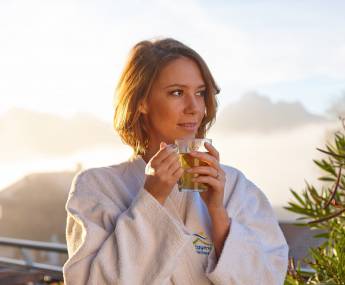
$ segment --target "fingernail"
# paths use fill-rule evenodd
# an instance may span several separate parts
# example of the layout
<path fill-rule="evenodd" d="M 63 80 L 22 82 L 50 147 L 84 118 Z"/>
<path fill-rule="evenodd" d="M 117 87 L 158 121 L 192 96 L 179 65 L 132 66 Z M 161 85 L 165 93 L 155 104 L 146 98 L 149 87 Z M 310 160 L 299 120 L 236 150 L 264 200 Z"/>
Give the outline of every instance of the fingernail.
<path fill-rule="evenodd" d="M 189 173 L 192 172 L 192 169 L 190 168 L 185 171 Z"/>
<path fill-rule="evenodd" d="M 178 152 L 178 149 L 176 144 L 169 144 L 168 147 L 175 152 Z"/>
<path fill-rule="evenodd" d="M 160 142 L 160 149 L 162 149 L 166 146 L 168 145 L 164 142 Z"/>

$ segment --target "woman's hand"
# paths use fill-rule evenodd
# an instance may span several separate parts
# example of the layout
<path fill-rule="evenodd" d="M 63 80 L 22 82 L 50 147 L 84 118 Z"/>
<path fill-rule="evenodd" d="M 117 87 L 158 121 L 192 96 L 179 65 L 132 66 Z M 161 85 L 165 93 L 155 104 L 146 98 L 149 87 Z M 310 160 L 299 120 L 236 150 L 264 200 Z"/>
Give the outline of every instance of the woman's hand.
<path fill-rule="evenodd" d="M 205 143 L 205 147 L 209 152 L 191 152 L 190 154 L 194 157 L 198 158 L 208 164 L 207 166 L 200 166 L 191 168 L 186 172 L 192 173 L 196 173 L 201 175 L 192 179 L 193 182 L 199 182 L 204 183 L 208 185 L 208 191 L 202 192 L 200 194 L 207 207 L 210 214 L 213 212 L 218 212 L 224 209 L 223 203 L 225 182 L 226 182 L 225 173 L 221 168 L 219 162 L 219 154 L 217 150 L 209 143 Z"/>
<path fill-rule="evenodd" d="M 162 204 L 163 204 L 171 192 L 178 179 L 182 176 L 183 172 L 183 168 L 180 166 L 178 153 L 174 151 L 174 149 L 163 142 L 161 142 L 160 146 L 160 150 L 152 157 L 148 163 L 148 165 L 153 171 L 148 175 L 146 177 L 144 188 Z"/>

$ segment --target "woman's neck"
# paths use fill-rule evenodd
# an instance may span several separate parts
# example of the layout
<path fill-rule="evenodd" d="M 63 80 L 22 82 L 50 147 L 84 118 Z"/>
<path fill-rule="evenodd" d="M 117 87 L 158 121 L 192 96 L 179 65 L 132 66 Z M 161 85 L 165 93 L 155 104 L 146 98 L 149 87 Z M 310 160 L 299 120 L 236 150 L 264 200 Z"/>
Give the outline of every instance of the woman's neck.
<path fill-rule="evenodd" d="M 143 160 L 147 163 L 148 163 L 153 156 L 157 153 L 158 149 L 157 148 L 153 149 L 155 148 L 148 148 L 145 153 L 145 154 L 142 155 Z"/>
<path fill-rule="evenodd" d="M 154 155 L 150 155 L 146 152 L 145 154 L 141 155 L 143 160 L 146 162 L 146 165 L 152 157 Z"/>

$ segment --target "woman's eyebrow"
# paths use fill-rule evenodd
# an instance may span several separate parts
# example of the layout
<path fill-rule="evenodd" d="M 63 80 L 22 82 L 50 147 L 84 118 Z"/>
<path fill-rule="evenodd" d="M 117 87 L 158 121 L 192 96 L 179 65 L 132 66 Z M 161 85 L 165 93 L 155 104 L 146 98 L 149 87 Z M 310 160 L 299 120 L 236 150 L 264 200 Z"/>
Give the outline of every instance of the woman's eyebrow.
<path fill-rule="evenodd" d="M 166 85 L 165 89 L 172 87 L 182 87 L 186 88 L 190 87 L 188 85 L 180 84 L 171 84 L 167 86 Z M 204 84 L 202 84 L 196 87 L 197 89 L 202 88 L 207 86 Z"/>

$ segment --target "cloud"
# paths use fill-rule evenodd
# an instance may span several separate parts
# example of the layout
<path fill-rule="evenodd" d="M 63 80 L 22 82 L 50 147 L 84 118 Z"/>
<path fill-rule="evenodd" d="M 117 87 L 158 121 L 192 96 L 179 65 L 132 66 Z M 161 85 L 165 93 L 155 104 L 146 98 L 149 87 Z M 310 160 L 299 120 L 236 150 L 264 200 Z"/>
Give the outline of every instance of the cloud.
<path fill-rule="evenodd" d="M 1 135 L 0 148 L 2 150 L 1 157 L 2 161 L 24 160 L 28 157 L 32 157 L 36 155 L 56 156 L 69 155 L 82 149 L 89 149 L 98 146 L 103 146 L 107 145 L 115 147 L 122 144 L 117 134 L 110 124 L 105 123 L 89 114 L 80 114 L 68 119 L 57 116 L 52 114 L 35 112 L 23 109 L 12 109 L 0 116 L 0 137 Z"/>
<path fill-rule="evenodd" d="M 268 98 L 255 92 L 245 94 L 239 101 L 227 105 L 220 113 L 214 126 L 215 132 L 233 131 L 236 132 L 251 132 L 268 133 L 289 130 L 309 124 L 323 122 L 327 119 L 307 112 L 301 103 L 296 102 L 294 103 L 280 102 L 274 103 Z"/>

